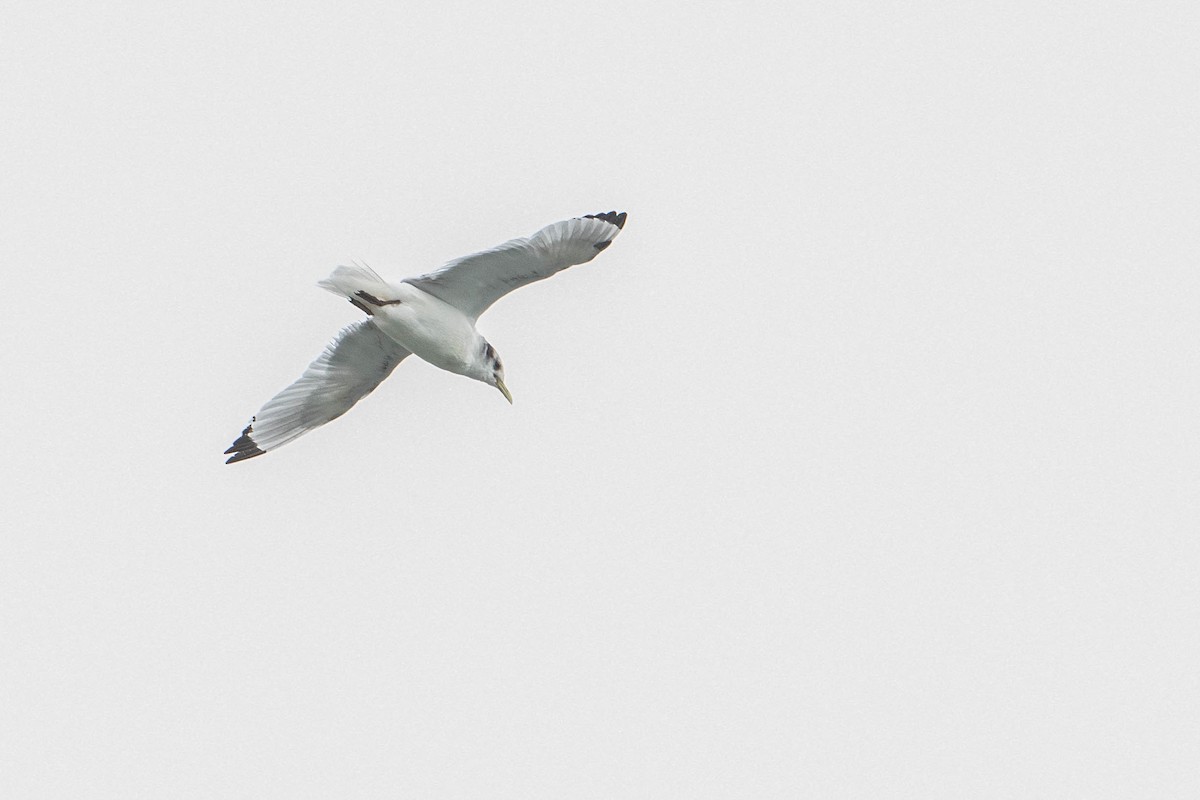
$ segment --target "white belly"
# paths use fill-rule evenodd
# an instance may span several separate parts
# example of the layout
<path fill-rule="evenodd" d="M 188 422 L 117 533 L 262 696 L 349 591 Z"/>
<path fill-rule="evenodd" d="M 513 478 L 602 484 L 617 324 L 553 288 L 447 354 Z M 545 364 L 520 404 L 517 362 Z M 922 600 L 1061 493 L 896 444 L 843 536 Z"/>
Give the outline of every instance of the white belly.
<path fill-rule="evenodd" d="M 477 357 L 477 351 L 482 348 L 482 340 L 470 319 L 452 306 L 409 284 L 393 284 L 394 297 L 402 302 L 375 309 L 374 320 L 381 331 L 420 358 L 443 369 L 463 375 Z"/>

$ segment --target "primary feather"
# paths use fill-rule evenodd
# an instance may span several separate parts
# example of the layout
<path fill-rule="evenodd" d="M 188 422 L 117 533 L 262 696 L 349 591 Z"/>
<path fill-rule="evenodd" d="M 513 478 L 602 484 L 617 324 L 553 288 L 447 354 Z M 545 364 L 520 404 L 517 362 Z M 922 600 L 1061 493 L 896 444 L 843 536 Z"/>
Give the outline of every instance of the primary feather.
<path fill-rule="evenodd" d="M 276 448 L 340 416 L 379 385 L 410 352 L 382 333 L 372 320 L 367 319 L 344 328 L 309 367 L 299 379 L 273 397 L 252 419 L 241 435 L 224 454 L 233 454 L 225 463 L 232 463 L 259 455 Z"/>
<path fill-rule="evenodd" d="M 405 280 L 456 307 L 474 321 L 497 300 L 515 289 L 549 277 L 568 267 L 590 261 L 608 246 L 623 227 L 627 213 L 608 212 L 559 222 L 543 228 L 530 237 L 513 239 L 497 247 L 454 260 L 434 272 Z"/>

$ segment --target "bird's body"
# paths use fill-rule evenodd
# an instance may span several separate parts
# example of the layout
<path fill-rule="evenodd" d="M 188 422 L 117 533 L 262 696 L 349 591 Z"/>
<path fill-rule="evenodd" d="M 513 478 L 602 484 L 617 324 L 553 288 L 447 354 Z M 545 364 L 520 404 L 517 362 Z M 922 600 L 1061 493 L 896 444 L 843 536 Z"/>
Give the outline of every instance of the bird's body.
<path fill-rule="evenodd" d="M 383 308 L 376 312 L 376 325 L 387 335 L 427 362 L 447 371 L 472 377 L 473 368 L 477 365 L 486 340 L 479 334 L 471 320 L 455 308 L 433 296 L 409 284 L 402 284 L 398 293 L 402 298 L 400 304 Z"/>
<path fill-rule="evenodd" d="M 369 317 L 344 329 L 298 380 L 268 401 L 227 451 L 229 464 L 266 453 L 341 415 L 384 380 L 399 363 L 411 353 L 440 368 L 495 386 L 512 402 L 503 378 L 503 367 L 492 345 L 475 328 L 476 319 L 496 300 L 516 288 L 547 277 L 570 266 L 588 261 L 609 245 L 625 223 L 626 213 L 610 212 L 554 223 L 528 238 L 515 239 L 493 249 L 452 261 L 437 271 L 398 283 L 388 283 L 367 266 L 339 266 L 320 286 L 344 297 Z"/>
<path fill-rule="evenodd" d="M 473 321 L 455 307 L 409 283 L 385 284 L 366 267 L 339 267 L 331 277 L 320 284 L 334 292 L 356 300 L 365 308 L 379 330 L 414 355 L 444 370 L 467 375 L 475 363 L 484 339 L 477 331 Z M 382 301 L 375 303 L 366 297 Z"/>

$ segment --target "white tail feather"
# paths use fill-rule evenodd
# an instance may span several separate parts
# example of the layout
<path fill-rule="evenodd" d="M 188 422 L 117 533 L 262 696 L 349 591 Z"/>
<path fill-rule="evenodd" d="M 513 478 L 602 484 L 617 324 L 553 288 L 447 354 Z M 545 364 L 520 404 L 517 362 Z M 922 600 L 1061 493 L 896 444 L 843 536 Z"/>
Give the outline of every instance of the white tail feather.
<path fill-rule="evenodd" d="M 364 291 L 376 297 L 386 297 L 391 294 L 391 286 L 372 269 L 365 265 L 356 265 L 351 266 L 341 265 L 336 268 L 327 279 L 318 282 L 318 285 L 334 293 L 349 298 L 354 298 L 359 291 Z"/>

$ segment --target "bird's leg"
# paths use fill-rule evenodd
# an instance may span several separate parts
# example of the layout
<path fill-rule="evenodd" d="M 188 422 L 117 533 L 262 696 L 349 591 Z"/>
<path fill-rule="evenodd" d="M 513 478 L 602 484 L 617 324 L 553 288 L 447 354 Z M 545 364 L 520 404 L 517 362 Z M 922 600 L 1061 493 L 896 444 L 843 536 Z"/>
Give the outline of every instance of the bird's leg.
<path fill-rule="evenodd" d="M 400 299 L 384 301 L 379 299 L 365 291 L 361 291 L 356 292 L 356 296 L 368 302 L 378 306 L 384 306 L 403 303 Z"/>

